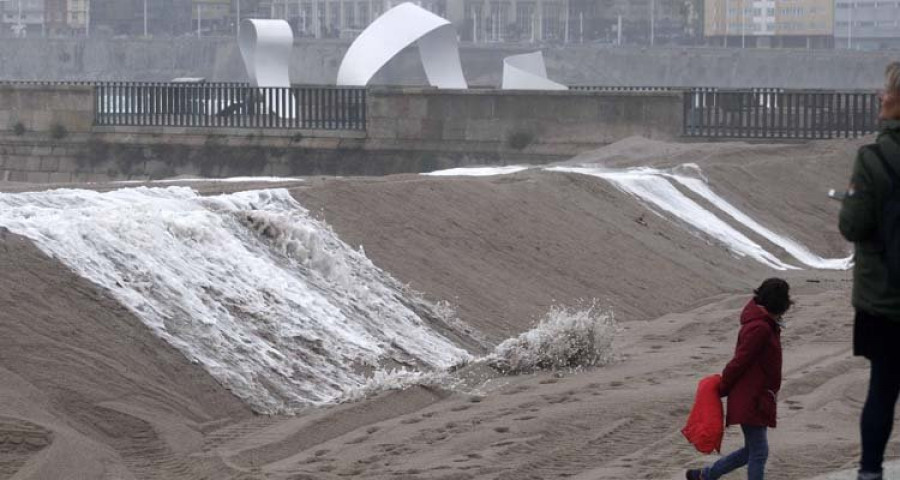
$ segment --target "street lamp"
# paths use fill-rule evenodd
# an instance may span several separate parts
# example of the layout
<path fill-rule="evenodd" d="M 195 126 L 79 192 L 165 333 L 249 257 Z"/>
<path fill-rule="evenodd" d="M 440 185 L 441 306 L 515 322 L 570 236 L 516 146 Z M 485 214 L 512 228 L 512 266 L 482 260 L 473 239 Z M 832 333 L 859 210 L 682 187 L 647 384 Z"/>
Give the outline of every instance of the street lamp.
<path fill-rule="evenodd" d="M 730 5 L 729 0 L 725 0 L 725 10 L 724 14 L 725 22 L 725 30 L 724 47 L 727 48 L 728 46 L 729 27 L 730 21 L 730 8 L 729 10 Z"/>

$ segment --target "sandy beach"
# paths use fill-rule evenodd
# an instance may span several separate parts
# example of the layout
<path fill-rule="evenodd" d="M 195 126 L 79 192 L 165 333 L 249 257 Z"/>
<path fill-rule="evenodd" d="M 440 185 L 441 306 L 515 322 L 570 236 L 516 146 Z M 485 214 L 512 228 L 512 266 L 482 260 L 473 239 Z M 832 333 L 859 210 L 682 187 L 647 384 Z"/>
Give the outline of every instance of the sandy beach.
<path fill-rule="evenodd" d="M 502 341 L 532 329 L 554 306 L 578 309 L 592 305 L 615 316 L 619 329 L 614 345 L 616 360 L 606 366 L 505 375 L 476 360 L 452 372 L 453 389 L 429 384 L 379 393 L 362 400 L 304 410 L 295 415 L 259 415 L 206 371 L 156 335 L 108 291 L 83 278 L 18 234 L 0 231 L 0 479 L 382 479 L 386 480 L 615 479 L 680 479 L 684 470 L 715 459 L 698 453 L 680 436 L 698 380 L 721 371 L 733 351 L 740 312 L 754 286 L 770 275 L 789 280 L 796 303 L 784 331 L 784 385 L 779 397 L 779 427 L 770 433 L 769 478 L 799 480 L 853 467 L 858 457 L 858 420 L 867 382 L 867 363 L 851 355 L 850 271 L 805 268 L 775 241 L 732 221 L 735 229 L 776 257 L 803 268 L 777 271 L 657 211 L 605 179 L 581 174 L 531 169 L 506 175 L 483 177 L 439 177 L 404 175 L 375 178 L 308 178 L 278 183 L 197 182 L 190 186 L 205 195 L 281 187 L 345 241 L 426 301 L 453 312 L 453 328 L 444 332 L 476 358 L 489 353 Z M 744 213 L 823 258 L 845 258 L 851 250 L 835 228 L 839 204 L 826 198 L 825 191 L 846 185 L 855 150 L 869 139 L 770 145 L 737 143 L 675 144 L 631 138 L 564 163 L 616 169 L 647 167 L 668 171 L 693 163 L 714 191 Z M 0 192 L 37 191 L 47 186 L 0 184 Z M 735 448 L 742 441 L 738 428 L 727 430 L 724 450 Z M 677 189 L 700 205 L 713 209 L 709 202 L 680 185 Z M 900 458 L 898 442 L 892 441 L 887 457 Z M 123 186 L 90 185 L 102 192 Z"/>

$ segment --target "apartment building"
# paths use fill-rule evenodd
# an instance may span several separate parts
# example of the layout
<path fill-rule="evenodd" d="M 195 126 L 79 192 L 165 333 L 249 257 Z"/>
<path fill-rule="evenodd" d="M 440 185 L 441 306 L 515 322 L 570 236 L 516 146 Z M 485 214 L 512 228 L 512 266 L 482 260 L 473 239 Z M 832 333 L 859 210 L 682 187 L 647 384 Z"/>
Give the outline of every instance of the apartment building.
<path fill-rule="evenodd" d="M 5 36 L 40 36 L 45 34 L 45 9 L 44 0 L 0 0 L 0 35 Z"/>
<path fill-rule="evenodd" d="M 497 42 L 594 43 L 615 44 L 640 44 L 649 45 L 679 43 L 690 43 L 690 39 L 699 37 L 701 6 L 701 0 L 463 0 L 463 19 L 453 19 L 461 24 L 461 38 L 478 43 Z"/>
<path fill-rule="evenodd" d="M 836 48 L 846 49 L 871 50 L 893 48 L 900 48 L 900 1 L 869 1 L 835 0 L 835 25 L 834 32 Z"/>
<path fill-rule="evenodd" d="M 192 26 L 191 0 L 90 0 L 89 13 L 88 18 L 92 35 L 120 35 L 139 36 L 144 34 L 146 24 L 146 31 L 148 35 L 183 35 L 193 31 Z"/>
<path fill-rule="evenodd" d="M 704 14 L 704 36 L 710 44 L 737 47 L 781 47 L 826 48 L 833 45 L 834 25 L 834 15 L 833 0 L 706 0 Z"/>
<path fill-rule="evenodd" d="M 90 0 L 66 0 L 66 10 L 65 15 L 66 21 L 67 33 L 79 35 L 88 33 L 90 17 Z"/>
<path fill-rule="evenodd" d="M 68 0 L 44 0 L 44 15 L 45 25 L 44 30 L 46 34 L 51 36 L 66 35 L 69 30 L 67 22 L 67 18 Z"/>
<path fill-rule="evenodd" d="M 235 31 L 234 22 L 234 18 L 232 10 L 232 0 L 192 0 L 191 9 L 193 31 L 201 35 L 212 35 L 229 34 Z"/>
<path fill-rule="evenodd" d="M 267 0 L 260 3 L 259 12 L 269 18 L 285 19 L 291 24 L 297 36 L 319 38 L 353 38 L 376 18 L 389 9 L 406 0 Z M 447 5 L 448 0 L 426 0 L 414 2 L 420 6 L 441 16 L 448 17 Z"/>

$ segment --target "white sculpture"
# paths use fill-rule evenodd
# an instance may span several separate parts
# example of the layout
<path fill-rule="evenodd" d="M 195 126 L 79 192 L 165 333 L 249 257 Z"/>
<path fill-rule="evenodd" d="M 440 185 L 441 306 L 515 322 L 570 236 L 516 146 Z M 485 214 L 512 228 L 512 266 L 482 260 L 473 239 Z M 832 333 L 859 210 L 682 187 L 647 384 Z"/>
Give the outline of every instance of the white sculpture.
<path fill-rule="evenodd" d="M 290 26 L 285 20 L 247 19 L 242 21 L 239 39 L 239 48 L 251 81 L 251 85 L 259 87 L 290 87 L 289 69 L 291 52 L 293 45 L 293 34 Z"/>
<path fill-rule="evenodd" d="M 548 79 L 542 52 L 538 51 L 530 53 L 511 56 L 505 58 L 503 64 L 502 89 L 507 90 L 568 90 L 568 87 Z"/>
<path fill-rule="evenodd" d="M 467 85 L 461 66 L 456 32 L 451 22 L 413 4 L 407 2 L 390 9 L 369 25 L 356 39 L 349 48 L 341 63 L 338 73 L 337 84 L 345 86 L 365 86 L 380 69 L 405 48 L 417 42 L 422 63 L 430 84 L 438 88 L 459 89 L 466 89 Z"/>

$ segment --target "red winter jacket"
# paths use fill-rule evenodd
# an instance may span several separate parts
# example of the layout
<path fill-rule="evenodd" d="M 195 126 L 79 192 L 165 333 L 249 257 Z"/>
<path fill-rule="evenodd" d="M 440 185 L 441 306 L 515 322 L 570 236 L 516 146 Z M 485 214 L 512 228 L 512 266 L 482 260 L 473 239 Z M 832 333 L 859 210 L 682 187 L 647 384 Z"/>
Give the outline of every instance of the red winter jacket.
<path fill-rule="evenodd" d="M 726 425 L 740 424 L 747 426 L 761 426 L 776 427 L 776 413 L 777 397 L 781 384 L 782 362 L 782 351 L 780 341 L 780 328 L 777 322 L 765 309 L 752 300 L 744 307 L 740 320 L 741 324 L 734 356 L 725 367 L 720 386 L 720 394 L 727 395 Z"/>

